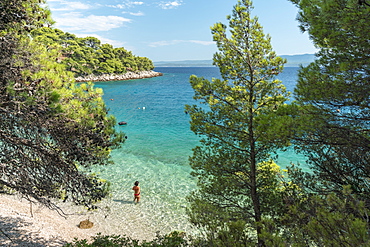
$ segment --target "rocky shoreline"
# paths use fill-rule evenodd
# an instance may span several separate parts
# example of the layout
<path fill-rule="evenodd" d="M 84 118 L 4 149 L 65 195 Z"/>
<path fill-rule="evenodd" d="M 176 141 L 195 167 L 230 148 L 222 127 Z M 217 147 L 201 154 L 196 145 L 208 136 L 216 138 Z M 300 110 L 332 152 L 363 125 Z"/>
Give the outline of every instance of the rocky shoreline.
<path fill-rule="evenodd" d="M 114 74 L 94 75 L 90 75 L 83 77 L 77 77 L 75 78 L 76 82 L 83 82 L 94 81 L 92 82 L 101 81 L 111 81 L 124 80 L 141 79 L 155 77 L 161 76 L 164 74 L 163 73 L 152 71 L 141 71 L 137 72 L 128 72 L 124 74 Z"/>

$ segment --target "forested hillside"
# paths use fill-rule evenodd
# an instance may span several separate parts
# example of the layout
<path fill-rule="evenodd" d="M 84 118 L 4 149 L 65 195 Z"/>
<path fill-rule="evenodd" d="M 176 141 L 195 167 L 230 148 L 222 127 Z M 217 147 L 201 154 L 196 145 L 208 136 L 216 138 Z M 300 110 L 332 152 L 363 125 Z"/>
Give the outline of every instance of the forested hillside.
<path fill-rule="evenodd" d="M 154 66 L 151 60 L 146 57 L 141 57 L 133 55 L 131 51 L 127 51 L 124 47 L 116 48 L 109 44 L 101 44 L 100 40 L 94 37 L 79 38 L 75 35 L 58 29 L 47 27 L 43 27 L 32 32 L 32 35 L 35 41 L 45 45 L 50 49 L 53 48 L 59 48 L 62 55 L 59 59 L 61 63 L 65 65 L 67 70 L 73 72 L 76 77 L 79 76 L 109 74 L 122 74 L 131 71 L 141 71 L 152 70 Z"/>

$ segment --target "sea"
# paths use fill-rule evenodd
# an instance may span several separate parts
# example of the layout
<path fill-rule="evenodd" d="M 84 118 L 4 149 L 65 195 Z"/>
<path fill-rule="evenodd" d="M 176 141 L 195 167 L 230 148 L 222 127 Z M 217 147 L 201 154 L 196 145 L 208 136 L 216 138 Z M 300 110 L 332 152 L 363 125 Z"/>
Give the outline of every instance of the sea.
<path fill-rule="evenodd" d="M 95 87 L 104 89 L 104 99 L 111 115 L 115 115 L 117 122 L 125 121 L 128 125 L 116 125 L 117 130 L 124 132 L 127 138 L 121 148 L 113 151 L 112 156 L 114 164 L 101 167 L 95 167 L 94 170 L 98 175 L 111 183 L 111 197 L 100 205 L 106 215 L 100 224 L 107 224 L 114 233 L 127 235 L 132 237 L 139 236 L 149 239 L 155 236 L 156 232 L 167 234 L 173 231 L 183 231 L 190 233 L 196 231 L 188 221 L 186 211 L 188 203 L 186 199 L 190 192 L 196 190 L 196 179 L 192 177 L 188 159 L 192 154 L 192 149 L 199 144 L 199 138 L 190 129 L 189 116 L 184 109 L 185 104 L 191 105 L 196 103 L 193 98 L 194 92 L 189 83 L 189 76 L 194 75 L 209 79 L 221 77 L 217 67 L 156 67 L 155 71 L 162 72 L 164 76 L 137 80 L 102 82 L 95 83 Z M 293 91 L 297 79 L 298 67 L 286 67 L 278 77 L 289 91 Z M 305 163 L 304 157 L 297 155 L 292 149 L 279 152 L 276 162 L 282 167 L 292 163 Z M 139 181 L 141 189 L 141 198 L 138 204 L 133 203 L 133 187 L 135 181 Z"/>

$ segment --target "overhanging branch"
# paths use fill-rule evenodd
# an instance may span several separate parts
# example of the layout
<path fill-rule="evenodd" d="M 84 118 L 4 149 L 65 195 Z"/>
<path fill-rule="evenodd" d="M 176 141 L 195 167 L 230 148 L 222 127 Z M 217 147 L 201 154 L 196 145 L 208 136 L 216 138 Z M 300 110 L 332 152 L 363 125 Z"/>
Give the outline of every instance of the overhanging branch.
<path fill-rule="evenodd" d="M 358 1 L 359 5 L 365 5 L 370 7 L 370 5 L 368 2 L 367 4 L 367 0 L 360 0 Z"/>

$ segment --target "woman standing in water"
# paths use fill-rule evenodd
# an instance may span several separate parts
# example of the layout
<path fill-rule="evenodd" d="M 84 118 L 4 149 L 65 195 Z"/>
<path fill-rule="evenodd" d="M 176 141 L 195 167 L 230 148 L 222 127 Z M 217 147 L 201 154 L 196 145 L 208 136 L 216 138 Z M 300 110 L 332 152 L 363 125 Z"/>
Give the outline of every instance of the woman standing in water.
<path fill-rule="evenodd" d="M 139 183 L 137 180 L 134 184 L 134 187 L 131 189 L 134 190 L 134 203 L 136 200 L 137 204 L 140 200 L 140 189 L 139 185 L 138 187 Z"/>

